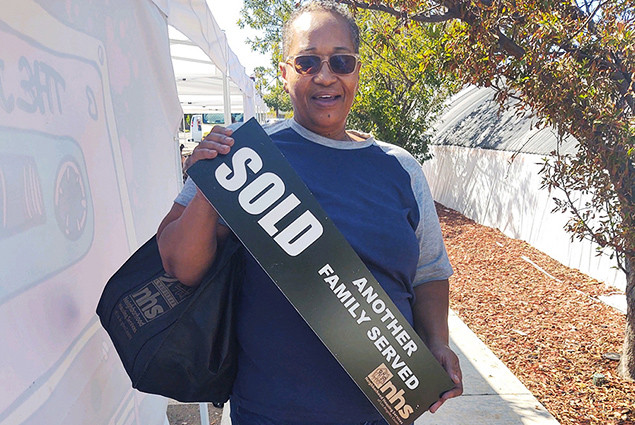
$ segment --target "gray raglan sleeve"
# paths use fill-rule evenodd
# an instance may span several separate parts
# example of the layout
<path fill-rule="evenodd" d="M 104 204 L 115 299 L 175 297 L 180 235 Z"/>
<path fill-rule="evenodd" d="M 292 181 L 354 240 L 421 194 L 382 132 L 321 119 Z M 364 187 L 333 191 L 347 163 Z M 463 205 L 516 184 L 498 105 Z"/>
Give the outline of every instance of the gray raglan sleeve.
<path fill-rule="evenodd" d="M 188 177 L 181 191 L 177 196 L 174 201 L 174 202 L 183 206 L 187 206 L 195 196 L 197 188 L 193 181 Z"/>
<path fill-rule="evenodd" d="M 383 148 L 398 159 L 401 165 L 410 175 L 411 188 L 419 209 L 419 222 L 415 230 L 416 236 L 419 242 L 420 254 L 415 276 L 413 283 L 413 287 L 435 280 L 443 280 L 449 278 L 453 272 L 444 244 L 440 225 L 433 198 L 420 163 L 407 151 L 393 145 L 382 144 Z"/>
<path fill-rule="evenodd" d="M 426 179 L 421 167 L 417 161 L 416 168 L 410 171 L 412 178 L 412 188 L 418 204 L 420 212 L 420 219 L 419 224 L 416 229 L 416 233 L 420 248 L 420 255 L 415 277 L 413 287 L 430 281 L 447 279 L 454 273 L 450 263 L 445 247 L 438 217 L 430 190 Z"/>
<path fill-rule="evenodd" d="M 383 150 L 397 159 L 402 167 L 410 175 L 411 188 L 419 209 L 419 222 L 415 230 L 416 236 L 419 243 L 419 258 L 413 283 L 413 287 L 435 280 L 443 280 L 449 278 L 453 272 L 444 244 L 440 225 L 433 198 L 420 163 L 408 152 L 400 147 L 382 142 L 376 142 Z"/>

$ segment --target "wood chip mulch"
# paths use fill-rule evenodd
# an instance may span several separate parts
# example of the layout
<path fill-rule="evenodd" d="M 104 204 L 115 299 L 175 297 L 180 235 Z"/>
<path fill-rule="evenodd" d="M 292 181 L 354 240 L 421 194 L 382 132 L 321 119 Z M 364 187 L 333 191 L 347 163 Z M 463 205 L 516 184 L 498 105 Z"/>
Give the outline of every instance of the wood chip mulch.
<path fill-rule="evenodd" d="M 599 301 L 598 296 L 617 292 L 603 284 L 576 270 L 563 265 L 523 241 L 509 238 L 498 230 L 480 225 L 453 210 L 437 205 L 446 245 L 455 273 L 451 280 L 450 306 L 468 326 L 519 379 L 562 425 L 575 424 L 621 425 L 635 424 L 635 384 L 620 378 L 615 372 L 618 362 L 605 358 L 606 353 L 620 353 L 624 334 L 625 315 Z M 531 265 L 526 259 L 541 267 L 544 272 Z M 603 382 L 598 373 L 606 377 Z"/>

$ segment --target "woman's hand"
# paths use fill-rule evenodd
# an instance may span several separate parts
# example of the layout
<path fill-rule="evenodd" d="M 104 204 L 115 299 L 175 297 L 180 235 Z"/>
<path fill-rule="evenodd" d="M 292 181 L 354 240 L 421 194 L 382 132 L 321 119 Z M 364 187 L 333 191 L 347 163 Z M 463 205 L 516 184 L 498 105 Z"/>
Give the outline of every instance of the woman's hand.
<path fill-rule="evenodd" d="M 431 352 L 444 368 L 456 386 L 443 394 L 439 400 L 430 407 L 429 411 L 434 414 L 444 402 L 463 393 L 462 376 L 458 358 L 449 346 L 448 312 L 449 308 L 449 283 L 447 279 L 425 282 L 415 287 L 415 302 L 413 309 L 415 329 Z"/>
<path fill-rule="evenodd" d="M 448 345 L 444 344 L 440 344 L 436 346 L 429 346 L 430 351 L 444 368 L 456 386 L 452 389 L 442 394 L 441 398 L 429 408 L 430 413 L 435 413 L 441 406 L 448 399 L 460 396 L 463 392 L 462 375 L 457 355 L 452 351 Z"/>
<path fill-rule="evenodd" d="M 228 154 L 234 143 L 234 139 L 230 137 L 234 131 L 221 126 L 214 126 L 210 132 L 203 141 L 199 143 L 190 156 L 186 160 L 184 164 L 184 169 L 185 171 L 195 163 L 202 159 L 212 159 L 218 156 L 219 154 L 224 155 Z"/>

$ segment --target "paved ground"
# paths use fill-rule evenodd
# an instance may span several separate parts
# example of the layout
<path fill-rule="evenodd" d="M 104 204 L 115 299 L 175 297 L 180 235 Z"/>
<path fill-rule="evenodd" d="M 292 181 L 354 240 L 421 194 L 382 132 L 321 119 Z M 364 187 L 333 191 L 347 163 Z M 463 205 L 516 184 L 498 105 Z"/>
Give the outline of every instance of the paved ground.
<path fill-rule="evenodd" d="M 172 400 L 168 402 L 167 414 L 168 420 L 170 425 L 201 425 L 201 420 L 199 404 L 195 403 L 180 403 Z M 209 423 L 203 425 L 219 425 L 221 421 L 222 409 L 215 408 L 212 404 L 208 404 L 208 417 Z"/>
<path fill-rule="evenodd" d="M 451 333 L 451 345 L 460 358 L 464 379 L 464 394 L 459 398 L 449 401 L 435 414 L 425 413 L 414 425 L 559 425 L 558 421 L 547 411 L 529 391 L 466 325 L 456 315 L 451 314 L 449 322 Z"/>
<path fill-rule="evenodd" d="M 464 377 L 464 395 L 448 402 L 435 414 L 426 413 L 416 421 L 414 425 L 560 425 L 553 417 L 509 370 L 469 329 L 455 314 L 450 315 L 451 345 L 460 358 Z M 168 407 L 168 418 L 171 425 L 201 425 L 198 404 L 179 404 L 172 401 Z M 230 425 L 226 409 L 221 410 L 209 405 L 210 425 Z"/>

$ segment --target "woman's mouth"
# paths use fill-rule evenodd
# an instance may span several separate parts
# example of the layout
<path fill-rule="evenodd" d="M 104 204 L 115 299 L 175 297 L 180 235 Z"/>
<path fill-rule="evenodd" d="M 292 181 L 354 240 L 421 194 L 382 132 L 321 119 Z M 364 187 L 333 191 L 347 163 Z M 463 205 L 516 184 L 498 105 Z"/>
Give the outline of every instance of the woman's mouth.
<path fill-rule="evenodd" d="M 330 106 L 338 101 L 341 97 L 341 95 L 336 95 L 324 94 L 322 95 L 317 95 L 312 97 L 312 98 L 318 105 L 325 106 Z"/>

